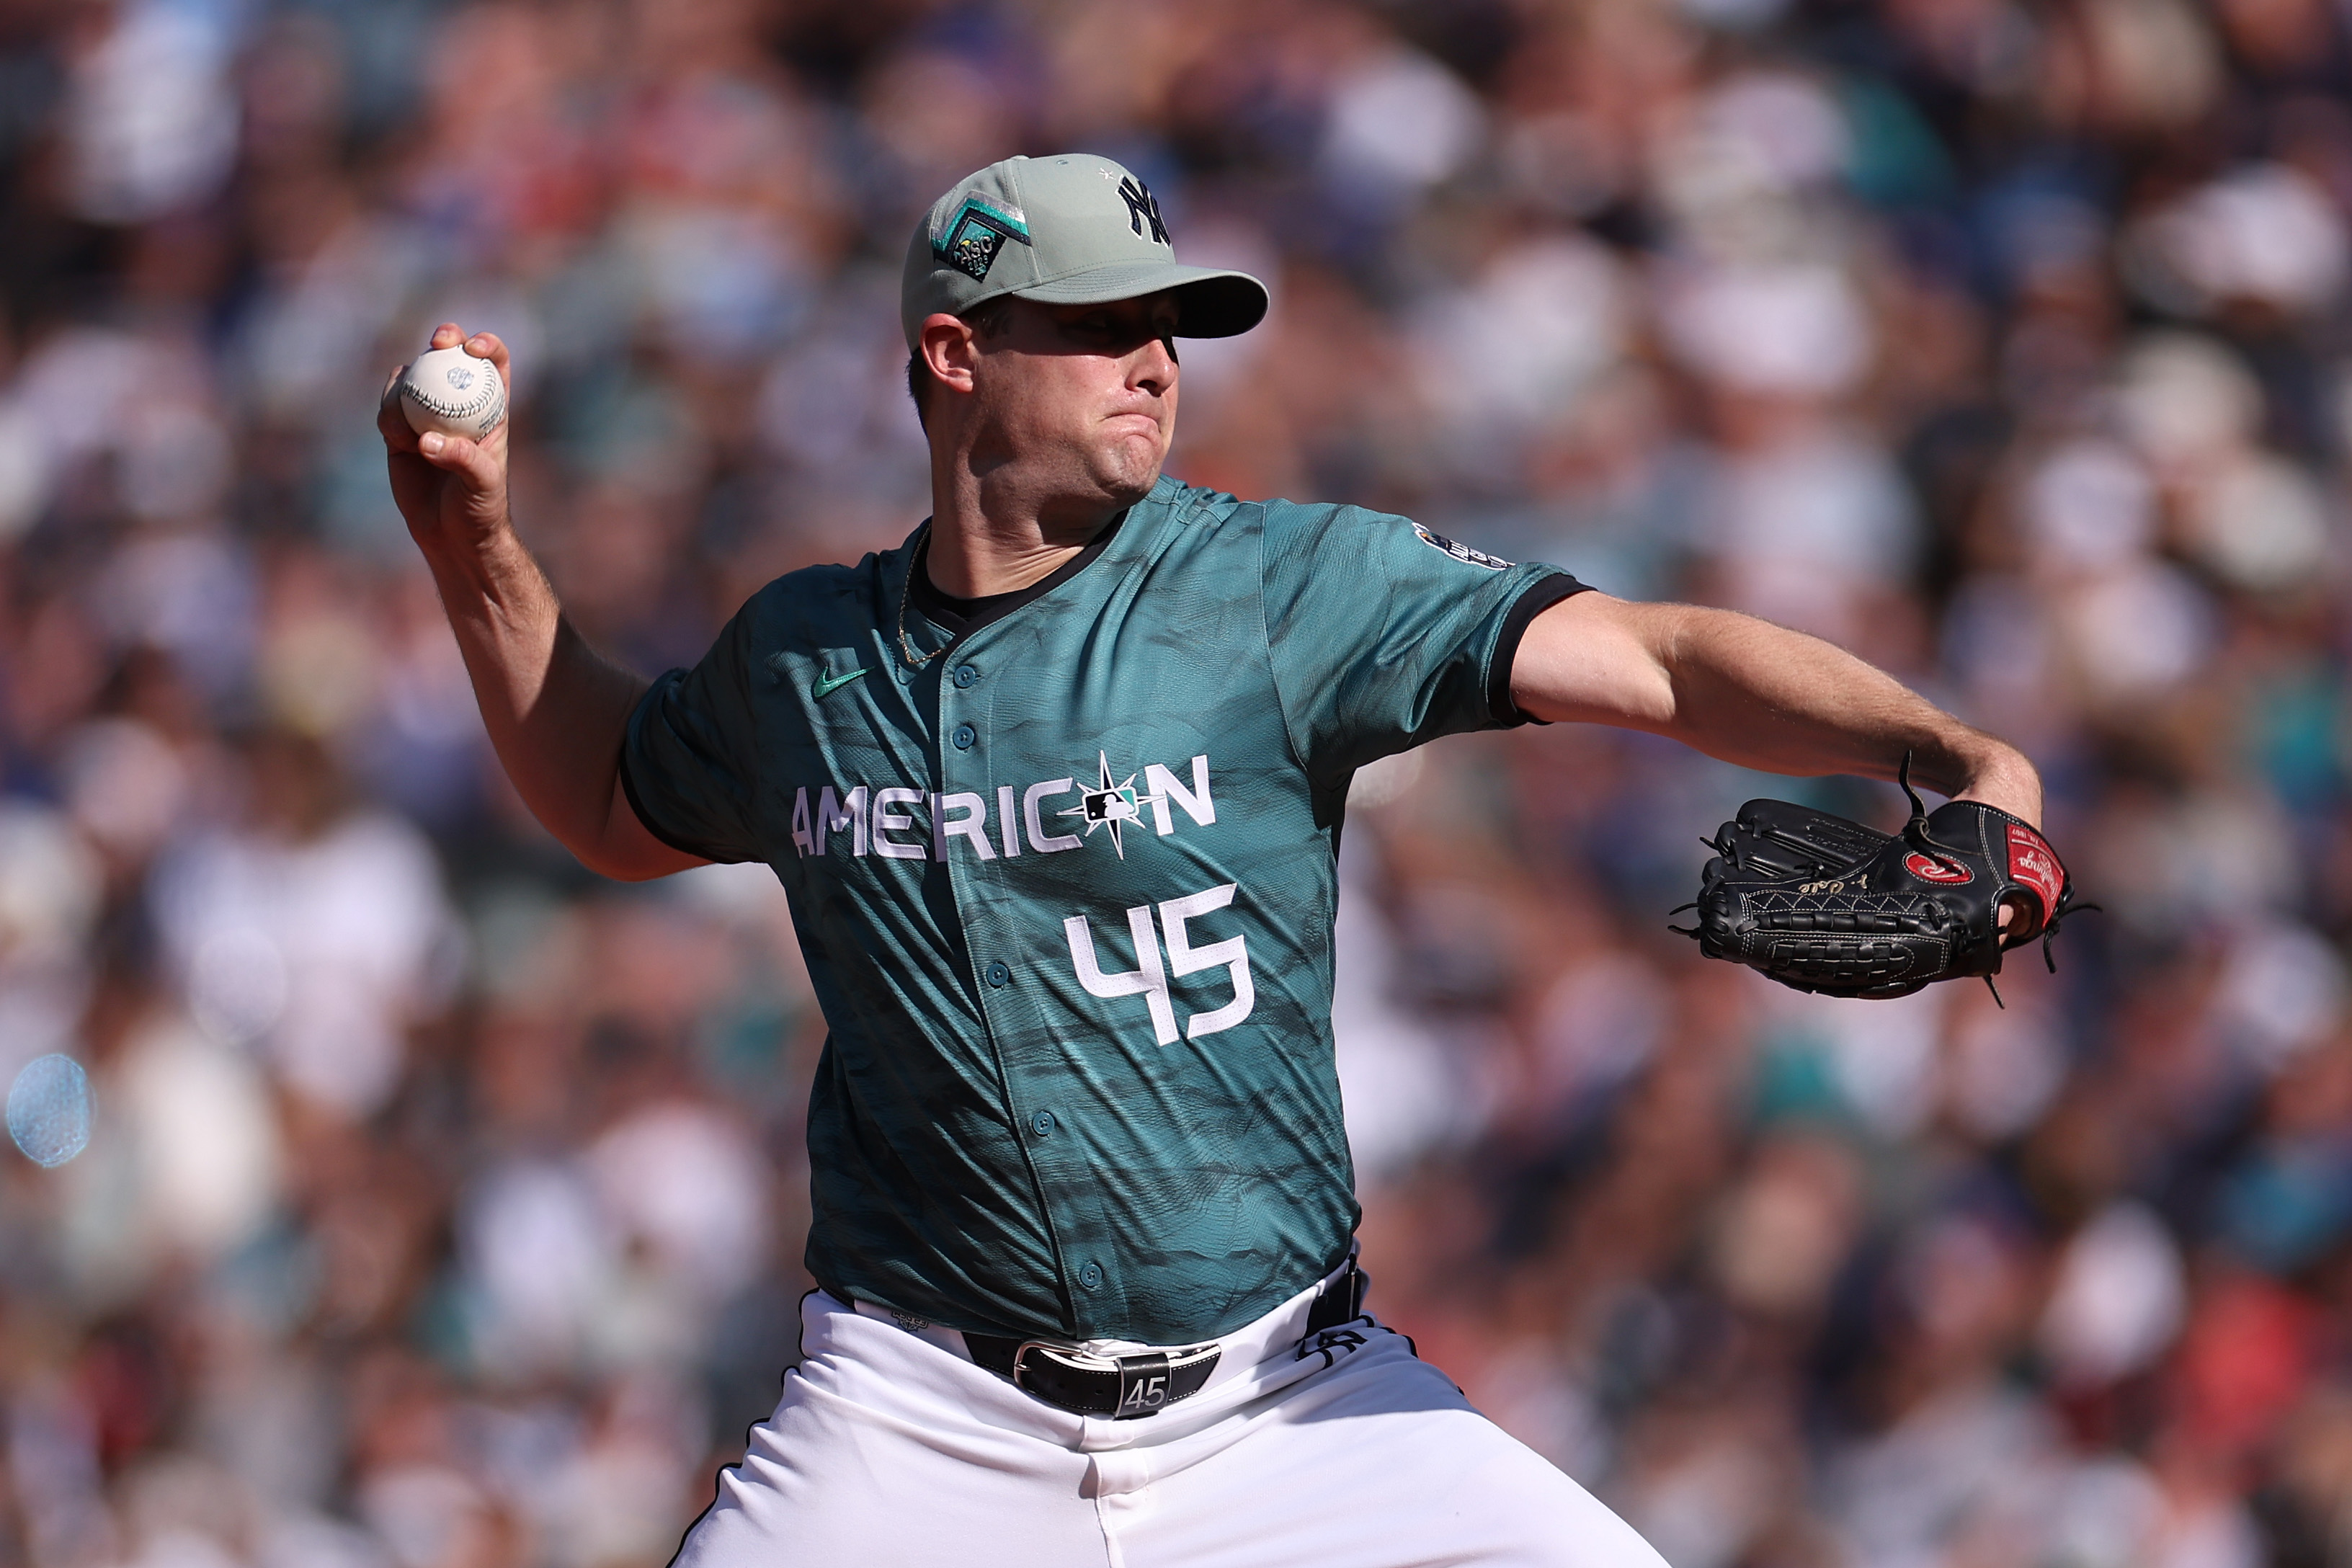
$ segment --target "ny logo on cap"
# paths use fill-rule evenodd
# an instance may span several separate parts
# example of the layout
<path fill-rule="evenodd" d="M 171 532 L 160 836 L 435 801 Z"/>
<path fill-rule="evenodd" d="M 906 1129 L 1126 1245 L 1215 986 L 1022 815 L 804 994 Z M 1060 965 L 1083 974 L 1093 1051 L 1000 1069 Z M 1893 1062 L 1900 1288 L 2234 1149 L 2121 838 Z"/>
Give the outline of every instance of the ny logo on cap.
<path fill-rule="evenodd" d="M 1150 239 L 1164 246 L 1170 243 L 1169 236 L 1154 196 L 1138 178 L 1130 174 L 1120 181 L 1117 191 L 1126 204 L 1132 230 L 1137 237 L 1144 237 L 1148 221 Z"/>
<path fill-rule="evenodd" d="M 1024 215 L 1018 207 L 993 205 L 977 195 L 966 197 L 942 232 L 933 234 L 932 247 L 936 258 L 979 281 L 985 279 L 994 259 L 1007 239 L 1032 244 Z"/>

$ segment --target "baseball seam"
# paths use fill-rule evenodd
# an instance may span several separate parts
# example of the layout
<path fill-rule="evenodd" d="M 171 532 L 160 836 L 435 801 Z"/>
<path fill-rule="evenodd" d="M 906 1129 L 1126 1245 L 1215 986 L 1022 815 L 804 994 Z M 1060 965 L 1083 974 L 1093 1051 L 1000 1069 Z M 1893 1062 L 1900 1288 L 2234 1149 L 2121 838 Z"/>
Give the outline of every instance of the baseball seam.
<path fill-rule="evenodd" d="M 481 393 L 470 401 L 461 404 L 438 398 L 418 385 L 413 378 L 406 380 L 403 392 L 430 412 L 446 418 L 471 418 L 497 405 L 499 396 L 492 395 L 494 387 L 502 395 L 502 384 L 493 370 Z"/>

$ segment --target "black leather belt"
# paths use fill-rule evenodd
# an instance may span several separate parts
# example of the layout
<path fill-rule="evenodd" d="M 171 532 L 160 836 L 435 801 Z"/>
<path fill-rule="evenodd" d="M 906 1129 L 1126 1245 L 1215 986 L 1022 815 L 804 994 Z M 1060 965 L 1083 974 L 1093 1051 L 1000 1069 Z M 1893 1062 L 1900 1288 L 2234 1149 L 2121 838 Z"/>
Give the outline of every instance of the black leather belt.
<path fill-rule="evenodd" d="M 1218 1363 L 1223 1351 L 1216 1343 L 1118 1357 L 1097 1356 L 1067 1344 L 1033 1339 L 1023 1340 L 966 1331 L 962 1336 L 973 1362 L 1036 1397 L 1074 1414 L 1124 1419 L 1146 1418 L 1201 1390 Z M 1309 1336 L 1358 1317 L 1367 1279 L 1352 1263 L 1347 1272 L 1331 1281 L 1314 1301 L 1304 1333 Z"/>
<path fill-rule="evenodd" d="M 1025 1392 L 1074 1414 L 1127 1419 L 1146 1417 L 1199 1391 L 1215 1367 L 1223 1352 L 1214 1343 L 1170 1352 L 1155 1352 L 1114 1358 L 1097 1356 L 1072 1347 L 1034 1340 L 1022 1341 L 968 1332 L 963 1337 L 974 1363 L 1005 1378 Z"/>

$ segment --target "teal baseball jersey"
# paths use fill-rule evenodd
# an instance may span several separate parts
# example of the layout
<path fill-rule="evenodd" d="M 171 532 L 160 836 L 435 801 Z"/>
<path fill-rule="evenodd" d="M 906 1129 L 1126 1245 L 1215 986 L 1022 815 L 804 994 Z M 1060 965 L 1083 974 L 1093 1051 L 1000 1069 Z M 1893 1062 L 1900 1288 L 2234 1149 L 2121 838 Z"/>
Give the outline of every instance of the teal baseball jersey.
<path fill-rule="evenodd" d="M 1503 563 L 1398 518 L 1340 506 L 1244 501 L 1164 479 L 1082 557 L 1033 590 L 949 611 L 919 572 L 922 535 L 856 564 L 795 571 L 751 598 L 698 667 L 657 680 L 630 721 L 623 782 L 649 830 L 698 856 L 770 865 L 784 886 L 829 1034 L 808 1110 L 813 1209 L 807 1267 L 826 1288 L 958 1330 L 1177 1344 L 1215 1338 L 1307 1287 L 1345 1258 L 1358 1217 L 1329 1027 L 1337 849 L 1349 780 L 1360 765 L 1445 733 L 1516 723 L 1507 664 L 1528 620 L 1580 586 L 1552 567 Z"/>

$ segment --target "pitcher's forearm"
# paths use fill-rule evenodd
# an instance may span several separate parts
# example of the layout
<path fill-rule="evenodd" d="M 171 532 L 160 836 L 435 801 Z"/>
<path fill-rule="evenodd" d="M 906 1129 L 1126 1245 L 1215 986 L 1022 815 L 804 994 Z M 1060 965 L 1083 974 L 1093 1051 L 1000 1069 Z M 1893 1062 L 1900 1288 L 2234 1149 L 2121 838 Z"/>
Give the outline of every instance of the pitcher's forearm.
<path fill-rule="evenodd" d="M 647 683 L 597 654 L 565 618 L 543 572 L 511 530 L 504 530 L 475 549 L 425 552 L 468 672 L 494 751 L 527 805 L 548 830 L 593 868 L 601 869 L 615 798 L 620 752 L 628 715 Z"/>
<path fill-rule="evenodd" d="M 1803 774 L 1835 771 L 1892 780 L 1907 752 L 1915 784 L 1939 793 L 1981 799 L 2038 823 L 2042 805 L 2039 774 L 2016 749 L 1943 711 L 1885 673 L 1826 641 L 1723 611 L 1690 610 L 1678 615 L 1678 633 L 1666 640 L 1664 659 L 1675 695 L 1675 718 L 1664 731 L 1718 756 L 1768 772 Z"/>
<path fill-rule="evenodd" d="M 1978 799 L 2038 824 L 2042 802 L 2038 773 L 2016 749 L 1939 710 L 1884 672 L 1822 640 L 1732 612 L 1687 605 L 1637 604 L 1587 592 L 1553 605 L 1528 626 L 1513 668 L 1513 695 L 1524 710 L 1542 719 L 1610 723 L 1670 736 L 1716 757 L 1756 769 L 1789 774 L 1855 773 L 1892 779 L 1906 752 L 1913 756 L 1912 777 L 1923 788 Z"/>

